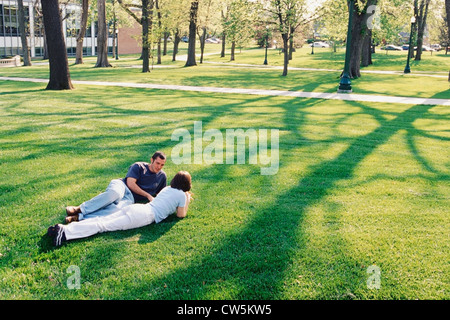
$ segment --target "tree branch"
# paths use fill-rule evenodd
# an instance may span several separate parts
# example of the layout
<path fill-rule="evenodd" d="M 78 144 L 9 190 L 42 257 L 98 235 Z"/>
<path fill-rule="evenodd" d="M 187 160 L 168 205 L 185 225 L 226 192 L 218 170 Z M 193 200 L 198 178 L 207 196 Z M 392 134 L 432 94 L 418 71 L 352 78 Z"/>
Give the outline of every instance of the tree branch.
<path fill-rule="evenodd" d="M 131 5 L 125 4 L 124 4 L 122 0 L 118 0 L 119 3 L 122 8 L 137 22 L 142 25 L 142 18 L 140 18 L 133 12 L 129 9 L 131 7 Z M 140 6 L 133 5 L 132 6 L 132 7 L 138 7 Z"/>

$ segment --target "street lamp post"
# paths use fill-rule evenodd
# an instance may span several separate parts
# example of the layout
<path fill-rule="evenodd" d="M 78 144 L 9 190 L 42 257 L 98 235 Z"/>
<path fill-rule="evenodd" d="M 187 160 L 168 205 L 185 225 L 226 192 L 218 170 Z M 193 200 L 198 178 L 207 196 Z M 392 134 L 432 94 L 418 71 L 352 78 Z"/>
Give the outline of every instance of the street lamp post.
<path fill-rule="evenodd" d="M 265 45 L 265 56 L 264 65 L 267 65 L 268 63 L 267 59 L 268 45 L 269 35 L 269 31 L 268 33 L 269 26 L 266 26 L 266 30 Z"/>
<path fill-rule="evenodd" d="M 118 54 L 118 45 L 119 47 L 118 41 L 118 37 L 119 31 L 120 30 L 116 29 L 116 49 L 115 47 L 116 52 L 115 56 L 115 60 L 118 60 L 119 59 Z"/>
<path fill-rule="evenodd" d="M 414 15 L 411 19 L 411 29 L 409 42 L 408 53 L 407 62 L 406 66 L 404 70 L 404 73 L 409 73 L 411 72 L 410 65 L 410 58 L 411 54 L 412 40 L 413 26 L 416 21 L 416 19 Z"/>
<path fill-rule="evenodd" d="M 313 41 L 311 46 L 312 48 L 311 55 L 314 55 L 314 51 L 315 37 L 315 33 L 313 30 Z"/>
<path fill-rule="evenodd" d="M 350 0 L 349 11 L 348 29 L 347 33 L 346 46 L 346 50 L 344 70 L 343 74 L 340 80 L 339 88 L 338 89 L 338 93 L 351 93 L 352 91 L 351 82 L 349 73 L 349 69 L 351 50 L 351 41 L 352 25 L 354 6 L 354 0 Z"/>

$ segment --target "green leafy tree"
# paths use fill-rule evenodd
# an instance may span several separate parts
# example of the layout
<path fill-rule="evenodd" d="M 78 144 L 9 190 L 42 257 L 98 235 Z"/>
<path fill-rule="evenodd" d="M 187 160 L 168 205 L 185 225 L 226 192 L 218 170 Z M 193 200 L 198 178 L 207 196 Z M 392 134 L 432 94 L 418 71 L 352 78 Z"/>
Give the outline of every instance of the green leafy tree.
<path fill-rule="evenodd" d="M 243 46 L 246 43 L 253 37 L 253 27 L 255 23 L 255 8 L 253 3 L 247 0 L 234 0 L 229 4 L 227 18 L 223 20 L 223 29 L 226 34 L 228 39 L 231 43 L 231 61 L 235 61 L 235 48 Z"/>
<path fill-rule="evenodd" d="M 335 53 L 338 42 L 344 42 L 346 37 L 347 31 L 347 26 L 346 21 L 348 17 L 348 7 L 346 1 L 337 1 L 329 0 L 324 6 L 324 14 L 320 20 L 322 24 L 321 33 L 333 43 L 334 51 Z"/>
<path fill-rule="evenodd" d="M 290 58 L 289 54 L 294 35 L 299 31 L 299 27 L 307 25 L 318 18 L 324 12 L 321 6 L 316 7 L 314 11 L 308 10 L 308 1 L 304 0 L 272 0 L 268 1 L 260 0 L 259 4 L 261 12 L 260 19 L 261 24 L 267 23 L 273 26 L 275 30 L 281 34 L 282 41 L 283 45 L 284 61 L 283 71 L 282 75 L 287 77 L 288 71 L 288 66 Z"/>
<path fill-rule="evenodd" d="M 187 18 L 189 16 L 189 12 L 190 0 L 165 0 L 162 8 L 161 9 L 163 20 L 164 29 L 169 33 L 173 35 L 173 46 L 172 61 L 176 61 L 176 56 L 178 53 L 179 44 L 183 35 L 187 34 L 189 22 Z"/>

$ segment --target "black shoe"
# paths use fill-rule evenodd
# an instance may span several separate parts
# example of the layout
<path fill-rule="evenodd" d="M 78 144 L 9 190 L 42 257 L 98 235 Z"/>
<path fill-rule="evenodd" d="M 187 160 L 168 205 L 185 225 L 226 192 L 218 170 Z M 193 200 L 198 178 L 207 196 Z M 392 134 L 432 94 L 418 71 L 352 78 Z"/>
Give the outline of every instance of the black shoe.
<path fill-rule="evenodd" d="M 53 238 L 53 245 L 56 246 L 61 246 L 64 241 L 65 243 L 66 239 L 65 234 L 63 229 L 58 223 L 57 225 L 49 227 L 48 230 L 47 234 L 51 237 Z"/>

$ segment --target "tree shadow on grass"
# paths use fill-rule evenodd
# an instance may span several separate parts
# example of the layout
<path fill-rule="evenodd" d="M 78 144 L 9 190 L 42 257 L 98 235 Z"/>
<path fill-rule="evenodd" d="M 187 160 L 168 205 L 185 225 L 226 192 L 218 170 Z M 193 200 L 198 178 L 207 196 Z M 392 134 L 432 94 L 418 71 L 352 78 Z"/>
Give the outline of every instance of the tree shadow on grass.
<path fill-rule="evenodd" d="M 392 120 L 384 120 L 375 109 L 362 108 L 363 112 L 372 115 L 380 122 L 380 126 L 373 131 L 354 139 L 349 139 L 350 144 L 347 149 L 335 158 L 315 165 L 305 177 L 299 180 L 297 184 L 277 197 L 271 205 L 251 208 L 253 219 L 242 228 L 223 237 L 221 242 L 213 244 L 208 254 L 203 253 L 195 257 L 186 265 L 148 282 L 141 283 L 140 292 L 145 292 L 148 287 L 167 285 L 169 289 L 159 294 L 158 298 L 171 298 L 202 299 L 221 296 L 221 286 L 232 286 L 231 293 L 223 293 L 224 298 L 236 298 L 275 299 L 281 297 L 285 287 L 284 280 L 286 271 L 292 263 L 294 253 L 308 242 L 307 235 L 302 234 L 301 227 L 308 208 L 323 200 L 339 181 L 351 178 L 355 168 L 379 146 L 383 144 L 400 129 L 410 125 L 417 119 L 424 118 L 431 106 L 414 106 L 399 114 Z M 113 270 L 114 262 L 121 258 L 126 259 L 126 241 L 108 241 L 118 238 L 126 239 L 142 233 L 140 243 L 155 242 L 175 225 L 176 221 L 168 221 L 168 225 L 152 226 L 147 228 L 121 232 L 116 235 L 98 235 L 97 240 L 106 240 L 97 248 L 98 241 L 86 241 L 83 256 L 92 257 L 85 265 L 97 275 L 103 270 Z M 293 149 L 304 143 L 314 143 L 303 136 L 300 130 L 305 121 L 304 108 L 314 105 L 316 100 L 291 99 L 290 101 L 301 101 L 295 114 L 287 114 L 292 110 L 286 106 L 283 121 L 286 128 L 279 128 L 290 132 L 288 136 L 290 140 L 299 142 Z M 225 115 L 239 113 L 235 100 L 221 106 L 219 111 L 211 107 L 206 110 L 208 114 L 201 117 L 205 126 Z M 221 166 L 210 176 L 213 181 L 229 179 L 238 183 L 237 178 L 231 176 L 228 166 Z M 159 142 L 160 146 L 167 148 L 174 144 L 167 135 L 167 130 L 157 130 L 152 132 L 167 137 Z M 124 283 L 122 291 L 111 296 L 121 298 L 124 291 L 132 295 L 136 287 Z M 130 156 L 116 160 L 114 167 L 121 166 L 126 167 L 132 162 Z M 127 133 L 128 138 L 143 138 L 148 133 L 133 130 Z M 206 111 L 199 106 L 197 109 L 185 108 L 174 109 L 173 112 Z M 120 116 L 121 112 L 129 116 L 130 111 L 116 109 L 112 117 Z M 104 177 L 106 173 L 93 170 L 85 174 Z M 270 98 L 264 97 L 257 97 L 244 101 L 253 103 Z M 338 215 L 330 211 L 330 221 L 339 221 Z M 148 150 L 138 150 L 139 157 L 148 157 Z M 270 177 L 262 178 L 267 185 L 274 184 Z M 36 157 L 45 156 L 46 146 Z M 42 248 L 46 251 L 48 243 L 41 242 Z M 299 129 L 295 130 L 296 124 L 291 119 L 297 119 Z M 287 162 L 291 163 L 296 160 L 294 155 Z M 68 152 L 64 148 L 53 152 Z M 98 147 L 88 152 L 99 152 Z M 283 158 L 281 158 L 281 170 L 283 170 Z M 101 257 L 105 251 L 109 252 L 105 257 Z M 95 266 L 101 260 L 101 267 Z M 195 172 L 201 174 L 202 170 Z M 280 141 L 283 145 L 284 138 Z"/>
<path fill-rule="evenodd" d="M 39 93 L 44 91 L 46 89 L 31 89 L 29 90 L 11 91 L 4 91 L 0 92 L 0 96 L 13 95 L 22 94 L 31 93 L 29 94 L 34 94 Z"/>
<path fill-rule="evenodd" d="M 191 261 L 188 266 L 181 267 L 149 283 L 144 283 L 142 288 L 165 285 L 168 289 L 155 298 L 172 299 L 205 299 L 216 298 L 239 299 L 281 299 L 285 290 L 284 275 L 293 262 L 293 256 L 297 249 L 306 247 L 309 237 L 300 230 L 307 209 L 325 199 L 339 181 L 350 179 L 356 167 L 377 148 L 385 143 L 400 129 L 425 116 L 432 106 L 414 105 L 391 120 L 385 120 L 374 130 L 353 140 L 346 150 L 333 159 L 321 162 L 313 167 L 311 171 L 294 186 L 279 196 L 271 206 L 254 208 L 254 218 L 242 229 L 232 233 L 211 249 L 209 254 L 199 256 Z M 354 287 L 360 283 L 352 283 L 353 279 L 344 279 L 353 275 L 341 275 L 342 290 L 346 286 Z M 351 257 L 340 255 L 340 265 L 354 265 L 358 263 Z M 339 216 L 330 209 L 330 221 L 339 221 Z M 313 255 L 320 260 L 320 248 L 311 248 Z M 321 292 L 318 297 L 323 298 L 330 298 L 330 292 Z M 224 172 L 218 172 L 216 179 L 226 179 Z M 322 263 L 327 265 L 327 261 L 314 261 L 313 264 Z M 341 248 L 345 248 L 345 241 L 341 238 Z M 367 109 L 364 112 L 376 113 L 376 111 Z M 135 290 L 137 287 L 129 288 L 123 290 Z"/>
<path fill-rule="evenodd" d="M 415 120 L 425 117 L 431 106 L 414 106 L 399 114 L 392 121 L 381 118 L 383 113 L 356 103 L 350 103 L 354 106 L 361 107 L 363 113 L 373 115 L 381 125 L 371 132 L 354 139 L 349 139 L 351 143 L 346 150 L 333 159 L 319 163 L 312 168 L 311 172 L 299 181 L 297 185 L 282 193 L 271 206 L 252 208 L 254 218 L 244 227 L 223 238 L 220 243 L 214 244 L 207 255 L 200 255 L 190 261 L 188 266 L 176 269 L 166 275 L 153 280 L 149 283 L 144 282 L 140 288 L 133 286 L 123 288 L 125 292 L 129 291 L 146 292 L 153 287 L 168 287 L 155 298 L 172 299 L 176 298 L 187 299 L 229 298 L 234 299 L 282 299 L 285 288 L 285 274 L 292 264 L 295 252 L 300 248 L 306 248 L 309 236 L 302 234 L 301 228 L 307 209 L 324 200 L 339 181 L 351 179 L 355 168 L 378 147 L 384 144 L 399 130 L 410 126 Z M 335 276 L 341 278 L 342 287 L 337 289 L 342 291 L 349 290 L 348 297 L 344 294 L 341 298 L 352 298 L 351 290 L 361 283 L 354 283 L 354 273 L 343 273 Z M 297 119 L 304 122 L 304 116 L 300 110 L 298 117 L 292 114 L 284 118 L 292 139 L 297 139 L 301 144 L 309 141 L 297 131 L 293 131 L 291 119 Z M 227 165 L 215 169 L 211 179 L 217 181 L 237 178 L 231 177 Z M 339 267 L 359 264 L 355 259 L 339 253 Z M 330 224 L 336 225 L 340 218 L 337 210 L 331 206 L 327 218 Z M 320 248 L 311 248 L 312 254 L 317 260 L 312 263 L 326 265 L 329 261 L 321 261 Z M 345 247 L 345 239 L 330 239 L 328 241 L 339 241 L 341 250 Z M 330 298 L 330 292 L 317 293 L 319 298 Z M 272 184 L 270 177 L 262 178 L 268 185 Z M 324 278 L 326 274 L 316 274 L 315 277 Z"/>
<path fill-rule="evenodd" d="M 13 164 L 22 161 L 29 163 L 52 156 L 67 155 L 67 163 L 70 169 L 62 173 L 50 171 L 46 176 L 42 174 L 29 176 L 24 184 L 18 185 L 16 180 L 8 180 L 1 184 L 0 188 L 3 192 L 0 201 L 11 202 L 7 199 L 14 199 L 15 203 L 40 201 L 33 198 L 40 198 L 45 189 L 56 190 L 68 188 L 90 178 L 98 178 L 99 189 L 90 195 L 94 196 L 103 191 L 110 179 L 126 174 L 127 168 L 135 161 L 149 161 L 152 152 L 159 149 L 165 150 L 176 143 L 171 140 L 171 132 L 177 128 L 170 123 L 169 127 L 159 126 L 154 126 L 145 131 L 146 125 L 135 126 L 119 132 L 125 141 L 147 141 L 148 145 L 144 144 L 132 154 L 124 154 L 123 146 L 110 146 L 107 141 L 118 139 L 117 132 L 113 131 L 100 135 L 95 135 L 95 130 L 90 134 L 84 137 L 74 135 L 52 136 L 48 139 L 34 138 L 27 137 L 26 141 L 15 140 L 14 135 L 19 136 L 23 134 L 45 132 L 52 129 L 55 124 L 67 125 L 81 121 L 86 117 L 80 110 L 74 114 L 63 111 L 53 110 L 37 112 L 33 110 L 19 108 L 22 104 L 14 104 L 7 107 L 7 112 L 21 119 L 20 123 L 16 124 L 14 129 L 0 134 L 9 139 L 3 144 L 4 150 L 24 150 L 28 152 L 18 154 L 5 161 L 4 165 Z M 106 120 L 132 116 L 148 116 L 152 110 L 130 110 L 125 107 L 98 102 L 96 108 L 89 109 L 88 116 L 97 119 Z M 237 112 L 236 99 L 232 99 L 220 106 L 220 111 L 215 107 L 194 107 L 182 108 L 176 107 L 168 111 L 176 113 L 203 113 L 202 120 L 205 126 L 224 114 Z M 62 221 L 63 217 L 63 206 L 52 214 L 46 204 L 38 202 L 33 206 L 35 210 L 31 214 L 40 220 L 39 225 L 49 226 Z M 107 164 L 87 167 L 69 166 L 72 162 L 71 158 L 79 154 L 94 155 L 101 163 L 106 154 L 123 154 L 124 156 L 116 158 L 111 165 Z M 5 223 L 10 220 L 19 221 L 28 218 L 25 207 L 23 212 L 17 212 L 6 218 Z M 38 240 L 41 253 L 49 251 L 51 244 L 45 236 Z M 152 96 L 171 95 L 169 91 L 150 91 Z M 3 230 L 2 235 L 12 241 L 12 230 Z M 164 231 L 168 226 L 174 226 L 169 222 L 157 226 L 155 229 Z M 259 101 L 262 97 L 255 97 L 246 100 L 242 105 Z M 140 241 L 155 241 L 153 235 L 147 234 Z M 199 93 L 190 93 L 193 100 L 207 95 Z M 83 103 L 92 103 L 91 99 L 83 98 L 78 102 Z M 13 231 L 18 236 L 25 231 L 32 234 L 32 230 Z M 152 142 L 152 136 L 163 137 L 157 142 Z M 127 93 L 136 91 L 128 89 L 121 89 Z M 80 198 L 73 194 L 73 199 Z M 73 177 L 77 177 L 77 181 L 73 181 Z M 29 125 L 28 121 L 35 123 Z M 43 211 L 46 216 L 42 217 Z M 50 124 L 48 118 L 52 120 Z M 46 228 L 41 234 L 46 232 Z"/>

